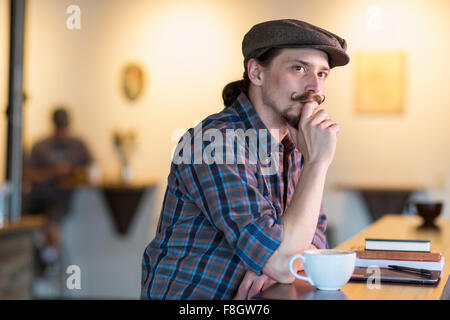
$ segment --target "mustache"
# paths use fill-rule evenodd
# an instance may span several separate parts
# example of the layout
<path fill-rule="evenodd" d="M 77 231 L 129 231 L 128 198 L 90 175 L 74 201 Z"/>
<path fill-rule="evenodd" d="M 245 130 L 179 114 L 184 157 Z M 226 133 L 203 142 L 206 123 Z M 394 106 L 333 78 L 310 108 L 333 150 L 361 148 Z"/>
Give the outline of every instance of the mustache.
<path fill-rule="evenodd" d="M 294 93 L 291 97 L 292 101 L 308 102 L 313 101 L 317 102 L 318 105 L 322 104 L 325 100 L 325 96 L 323 94 L 322 96 L 314 93 L 308 92 L 306 92 L 296 97 Z M 300 115 L 296 116 L 289 115 L 288 113 L 284 113 L 281 115 L 285 122 L 287 122 L 289 125 L 298 130 L 298 124 L 300 120 Z"/>
<path fill-rule="evenodd" d="M 314 93 L 308 92 L 306 92 L 298 96 L 292 95 L 291 98 L 293 101 L 306 102 L 314 101 L 318 103 L 318 105 L 322 104 L 325 100 L 325 95 L 319 95 Z"/>

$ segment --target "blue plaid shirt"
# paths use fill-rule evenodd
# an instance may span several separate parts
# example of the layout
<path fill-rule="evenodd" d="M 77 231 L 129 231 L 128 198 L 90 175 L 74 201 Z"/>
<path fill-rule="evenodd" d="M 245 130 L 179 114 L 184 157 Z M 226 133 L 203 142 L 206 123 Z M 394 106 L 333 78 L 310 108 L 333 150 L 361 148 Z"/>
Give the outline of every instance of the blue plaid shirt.
<path fill-rule="evenodd" d="M 191 128 L 179 143 L 173 159 L 183 147 L 184 159 L 190 161 L 172 161 L 168 182 L 156 235 L 143 253 L 141 299 L 230 299 L 234 297 L 247 269 L 260 274 L 264 265 L 280 244 L 282 238 L 283 226 L 280 217 L 289 205 L 302 169 L 301 154 L 294 146 L 288 134 L 281 144 L 276 144 L 279 157 L 277 170 L 272 174 L 262 172 L 267 162 L 245 163 L 224 161 L 224 163 L 193 160 L 192 156 L 199 150 L 195 143 L 196 136 L 195 129 Z M 256 130 L 266 129 L 251 103 L 245 94 L 241 94 L 233 105 L 226 108 L 221 112 L 208 117 L 200 124 L 203 133 L 213 128 L 225 136 L 228 129 Z M 312 243 L 318 248 L 327 248 L 325 232 L 326 226 L 326 216 L 321 208 L 316 231 Z M 244 146 L 246 158 L 250 153 L 250 143 L 246 140 L 240 143 Z M 201 152 L 212 143 L 212 138 L 210 142 L 201 141 Z M 268 154 L 274 150 L 271 146 L 271 141 L 267 150 Z M 236 144 L 232 144 L 233 151 L 238 153 Z"/>

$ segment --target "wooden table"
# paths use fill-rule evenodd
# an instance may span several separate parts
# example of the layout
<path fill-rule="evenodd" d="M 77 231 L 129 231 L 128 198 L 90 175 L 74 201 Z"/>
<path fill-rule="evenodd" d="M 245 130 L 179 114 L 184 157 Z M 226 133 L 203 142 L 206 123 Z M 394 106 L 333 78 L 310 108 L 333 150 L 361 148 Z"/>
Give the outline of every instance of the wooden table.
<path fill-rule="evenodd" d="M 18 221 L 8 222 L 7 220 L 4 224 L 0 225 L 0 235 L 4 235 L 12 233 L 17 233 L 43 227 L 46 221 L 43 215 L 27 215 L 29 216 L 24 216 Z"/>
<path fill-rule="evenodd" d="M 45 218 L 40 215 L 34 215 L 32 216 L 24 216 L 18 221 L 12 222 L 8 222 L 0 226 L 0 300 L 7 299 L 32 299 L 32 284 L 34 277 L 34 250 L 32 234 L 34 231 L 42 229 L 46 222 Z"/>
<path fill-rule="evenodd" d="M 122 183 L 106 182 L 100 185 L 99 187 L 102 191 L 116 227 L 117 232 L 121 235 L 127 234 L 128 229 L 134 217 L 143 195 L 147 189 L 157 187 L 157 181 L 149 181 L 140 183 L 126 184 Z"/>
<path fill-rule="evenodd" d="M 317 290 L 306 282 L 299 280 L 295 280 L 293 284 L 289 285 L 278 284 L 274 285 L 255 298 L 260 299 L 281 299 L 292 300 L 305 299 L 309 300 L 322 299 L 344 300 L 348 299 L 353 300 L 429 300 L 450 299 L 450 283 L 449 279 L 450 269 L 450 262 L 446 261 L 443 271 L 441 275 L 441 279 L 437 285 L 424 285 L 391 283 L 381 282 L 381 289 L 369 289 L 365 281 L 351 281 L 344 286 L 341 291 L 333 292 L 326 292 Z M 437 223 L 441 230 L 439 233 L 432 231 L 419 231 L 415 228 L 421 224 L 421 218 L 417 216 L 395 215 L 389 214 L 377 221 L 354 237 L 336 247 L 336 249 L 342 249 L 347 250 L 364 245 L 364 239 L 369 237 L 378 238 L 403 239 L 416 239 L 431 240 L 431 250 L 441 252 L 447 260 L 450 259 L 450 220 L 437 219 Z"/>
<path fill-rule="evenodd" d="M 351 191 L 357 191 L 362 197 L 368 209 L 373 222 L 386 214 L 390 212 L 396 212 L 401 213 L 407 204 L 412 194 L 425 189 L 424 185 L 410 183 L 388 184 L 360 183 L 342 183 L 337 185 L 338 189 L 341 189 Z"/>

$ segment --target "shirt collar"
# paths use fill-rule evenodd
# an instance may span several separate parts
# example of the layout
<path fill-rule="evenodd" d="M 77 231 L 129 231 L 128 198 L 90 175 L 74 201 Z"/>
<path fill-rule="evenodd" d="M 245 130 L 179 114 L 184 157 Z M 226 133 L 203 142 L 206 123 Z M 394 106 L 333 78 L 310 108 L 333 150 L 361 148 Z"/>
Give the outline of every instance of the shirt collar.
<path fill-rule="evenodd" d="M 257 130 L 262 129 L 268 130 L 257 113 L 253 105 L 245 93 L 241 93 L 238 97 L 233 105 L 240 117 L 246 124 L 252 127 Z"/>

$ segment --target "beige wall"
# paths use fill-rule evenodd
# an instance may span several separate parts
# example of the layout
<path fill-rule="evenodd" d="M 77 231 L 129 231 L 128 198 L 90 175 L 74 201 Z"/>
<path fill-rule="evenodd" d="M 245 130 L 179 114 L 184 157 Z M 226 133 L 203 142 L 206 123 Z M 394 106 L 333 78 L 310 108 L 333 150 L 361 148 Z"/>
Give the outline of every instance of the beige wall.
<path fill-rule="evenodd" d="M 64 103 L 70 106 L 74 120 L 74 132 L 87 140 L 104 174 L 114 175 L 118 167 L 111 141 L 112 129 L 137 128 L 139 144 L 132 159 L 135 175 L 141 179 L 157 177 L 164 189 L 170 162 L 171 151 L 175 144 L 172 135 L 176 129 L 193 127 L 194 122 L 222 109 L 221 90 L 225 84 L 240 77 L 243 71 L 241 51 L 242 37 L 252 25 L 264 20 L 289 17 L 306 20 L 341 35 L 349 42 L 349 55 L 359 50 L 401 49 L 407 52 L 409 66 L 407 79 L 406 110 L 402 115 L 361 115 L 354 112 L 352 66 L 334 69 L 329 79 L 326 106 L 330 114 L 341 126 L 335 161 L 330 169 L 326 194 L 332 199 L 338 198 L 333 187 L 335 183 L 351 181 L 367 181 L 387 183 L 413 182 L 427 184 L 434 197 L 448 197 L 450 170 L 450 128 L 447 124 L 450 114 L 450 92 L 447 78 L 450 62 L 447 56 L 450 51 L 450 2 L 445 0 L 421 1 L 364 1 L 360 0 L 270 1 L 138 1 L 98 0 L 94 1 L 28 0 L 27 18 L 25 88 L 29 96 L 26 111 L 25 141 L 27 146 L 49 131 L 48 115 L 53 104 Z M 121 94 L 119 80 L 121 67 L 131 60 L 141 63 L 148 70 L 149 86 L 141 100 L 134 104 L 127 102 Z M 367 6 L 375 2 L 381 10 L 381 30 L 373 31 L 367 30 Z M 81 9 L 81 30 L 66 29 L 67 6 L 77 3 Z M 338 201 L 329 200 L 327 205 L 336 222 L 345 223 L 350 215 Z"/>

